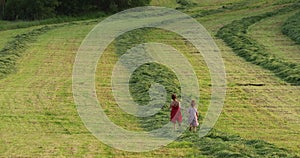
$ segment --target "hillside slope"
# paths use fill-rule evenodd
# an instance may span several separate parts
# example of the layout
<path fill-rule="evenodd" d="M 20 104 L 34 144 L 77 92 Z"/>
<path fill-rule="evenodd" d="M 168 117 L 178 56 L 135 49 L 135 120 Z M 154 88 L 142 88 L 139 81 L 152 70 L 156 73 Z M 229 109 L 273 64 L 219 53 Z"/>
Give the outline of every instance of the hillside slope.
<path fill-rule="evenodd" d="M 268 12 L 274 11 L 296 2 L 292 1 L 271 0 L 257 1 L 232 0 L 228 1 L 211 0 L 199 1 L 188 1 L 187 5 L 178 4 L 174 1 L 157 0 L 152 2 L 153 5 L 163 5 L 180 8 L 180 10 L 196 18 L 212 35 L 221 51 L 226 68 L 227 78 L 227 94 L 225 104 L 221 115 L 214 129 L 208 136 L 200 139 L 194 134 L 187 131 L 176 141 L 167 146 L 150 152 L 140 153 L 134 153 L 117 150 L 102 143 L 87 130 L 78 115 L 72 92 L 72 70 L 77 50 L 81 42 L 90 30 L 97 24 L 97 20 L 70 23 L 59 25 L 37 35 L 26 41 L 26 45 L 20 49 L 16 58 L 5 58 L 12 61 L 14 70 L 4 74 L 0 82 L 0 155 L 4 157 L 123 157 L 260 157 L 292 157 L 300 153 L 300 97 L 300 87 L 288 83 L 277 77 L 273 72 L 251 63 L 240 57 L 221 39 L 216 37 L 217 32 L 224 26 L 242 18 L 260 15 Z M 148 130 L 159 127 L 168 121 L 168 109 L 163 109 L 157 116 L 144 119 L 140 119 L 126 113 L 117 107 L 111 92 L 111 72 L 114 65 L 120 55 L 118 51 L 127 49 L 141 42 L 160 42 L 171 45 L 181 51 L 189 60 L 195 70 L 201 86 L 201 93 L 199 107 L 201 118 L 205 116 L 210 97 L 210 77 L 205 63 L 202 56 L 194 50 L 191 44 L 173 33 L 154 29 L 137 30 L 124 35 L 110 45 L 99 62 L 97 68 L 96 87 L 99 101 L 104 102 L 103 107 L 109 118 L 116 124 L 126 129 L 135 131 Z M 250 37 L 270 53 L 291 62 L 298 62 L 300 50 L 298 45 L 280 33 L 280 28 L 283 23 L 298 10 L 291 10 L 284 14 L 264 19 L 248 28 L 246 35 Z M 4 31 L 0 31 L 0 48 L 3 53 L 9 45 L 10 50 L 16 50 L 11 44 L 23 44 L 17 41 L 20 36 L 41 28 L 42 26 Z M 146 70 L 150 75 L 158 72 L 145 68 L 138 71 Z M 141 81 L 145 77 L 136 72 L 136 79 Z M 147 93 L 136 94 L 137 99 L 146 97 Z M 168 70 L 162 68 L 160 74 L 164 75 Z M 167 84 L 171 83 L 171 79 L 163 81 Z M 0 56 L 0 61 L 5 57 L 6 53 Z"/>

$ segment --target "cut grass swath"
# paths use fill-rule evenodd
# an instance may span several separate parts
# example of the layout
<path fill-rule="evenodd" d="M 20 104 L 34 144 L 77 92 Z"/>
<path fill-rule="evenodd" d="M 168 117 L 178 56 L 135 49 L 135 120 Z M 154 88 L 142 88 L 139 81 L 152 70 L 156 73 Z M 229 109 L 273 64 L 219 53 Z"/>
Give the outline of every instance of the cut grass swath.
<path fill-rule="evenodd" d="M 59 26 L 44 26 L 44 27 L 36 29 L 33 30 L 27 33 L 22 34 L 15 36 L 13 40 L 9 42 L 8 43 L 0 52 L 0 79 L 5 77 L 7 75 L 16 71 L 16 69 L 15 65 L 17 60 L 22 54 L 25 50 L 28 44 L 34 42 L 37 37 L 38 36 L 48 31 L 57 27 Z"/>
<path fill-rule="evenodd" d="M 283 25 L 282 28 L 282 33 L 286 35 L 296 42 L 298 44 L 300 44 L 300 17 L 299 19 L 300 15 L 300 12 L 297 13 L 289 18 L 288 19 Z"/>
<path fill-rule="evenodd" d="M 275 73 L 275 75 L 279 77 L 285 81 L 295 85 L 300 85 L 300 67 L 299 63 L 288 62 L 271 54 L 267 52 L 259 43 L 247 36 L 247 31 L 250 26 L 263 19 L 276 15 L 288 12 L 296 9 L 300 7 L 300 3 L 295 3 L 295 4 L 287 6 L 281 9 L 275 11 L 269 12 L 256 16 L 247 17 L 240 20 L 236 20 L 229 24 L 223 27 L 218 31 L 217 36 L 218 37 L 224 40 L 226 44 L 230 46 L 236 54 L 242 57 L 246 60 L 253 63 L 261 66 Z"/>

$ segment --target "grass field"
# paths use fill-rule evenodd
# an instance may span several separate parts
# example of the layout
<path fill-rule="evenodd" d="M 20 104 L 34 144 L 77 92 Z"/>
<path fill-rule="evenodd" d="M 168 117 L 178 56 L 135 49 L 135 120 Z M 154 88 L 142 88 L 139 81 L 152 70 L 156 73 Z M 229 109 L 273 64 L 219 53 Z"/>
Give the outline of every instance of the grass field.
<path fill-rule="evenodd" d="M 239 20 L 245 17 L 257 15 L 277 9 L 295 1 L 268 0 L 260 1 L 254 1 L 232 0 L 228 1 L 212 0 L 199 1 L 193 0 L 190 5 L 185 7 L 182 11 L 192 15 L 202 15 L 195 18 L 211 33 L 222 53 L 222 57 L 225 63 L 227 78 L 227 92 L 225 104 L 221 115 L 214 129 L 207 137 L 199 138 L 194 134 L 186 132 L 174 142 L 164 147 L 150 152 L 138 153 L 121 151 L 107 146 L 93 136 L 86 128 L 78 115 L 72 92 L 72 70 L 77 50 L 87 33 L 97 24 L 97 20 L 76 22 L 54 28 L 37 36 L 36 40 L 29 42 L 16 62 L 15 66 L 17 71 L 6 76 L 0 80 L 0 157 L 160 157 L 292 157 L 296 155 L 300 156 L 300 87 L 291 85 L 281 80 L 270 71 L 246 61 L 237 55 L 220 39 L 215 36 L 220 28 L 234 20 Z M 186 56 L 196 72 L 201 89 L 200 94 L 199 109 L 202 119 L 205 115 L 210 97 L 210 78 L 207 67 L 201 55 L 195 51 L 191 44 L 173 33 L 156 29 L 135 30 L 126 34 L 113 42 L 106 50 L 98 63 L 96 80 L 97 96 L 108 117 L 116 124 L 128 130 L 139 131 L 156 128 L 168 121 L 168 111 L 165 109 L 153 117 L 141 119 L 128 114 L 117 107 L 111 91 L 111 73 L 114 65 L 118 59 L 120 50 L 125 50 L 141 42 L 161 42 L 173 46 Z M 299 63 L 300 46 L 281 33 L 280 28 L 286 19 L 297 11 L 292 11 L 285 14 L 270 17 L 256 23 L 249 28 L 247 35 L 254 39 L 266 48 L 267 52 L 274 54 L 288 61 Z M 27 27 L 29 28 L 0 31 L 0 51 L 17 35 L 29 32 L 42 26 Z M 152 0 L 151 5 L 163 6 L 175 8 L 180 6 L 176 1 L 158 0 Z M 138 97 L 143 98 L 145 94 L 137 95 Z M 219 9 L 226 5 L 228 9 Z M 163 69 L 162 77 L 167 70 Z M 137 79 L 143 80 L 137 74 Z M 150 74 L 155 72 L 147 70 Z M 165 84 L 169 83 L 167 79 Z"/>

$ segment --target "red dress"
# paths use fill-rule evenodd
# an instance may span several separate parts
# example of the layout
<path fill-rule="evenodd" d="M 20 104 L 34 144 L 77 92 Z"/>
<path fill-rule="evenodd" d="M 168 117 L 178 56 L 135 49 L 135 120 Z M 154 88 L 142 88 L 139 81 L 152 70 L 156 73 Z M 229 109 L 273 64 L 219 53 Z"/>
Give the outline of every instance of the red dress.
<path fill-rule="evenodd" d="M 176 123 L 176 121 L 180 123 L 182 122 L 182 115 L 180 109 L 180 103 L 177 101 L 172 101 L 171 106 L 170 104 L 171 108 L 170 121 L 173 121 L 171 122 Z"/>

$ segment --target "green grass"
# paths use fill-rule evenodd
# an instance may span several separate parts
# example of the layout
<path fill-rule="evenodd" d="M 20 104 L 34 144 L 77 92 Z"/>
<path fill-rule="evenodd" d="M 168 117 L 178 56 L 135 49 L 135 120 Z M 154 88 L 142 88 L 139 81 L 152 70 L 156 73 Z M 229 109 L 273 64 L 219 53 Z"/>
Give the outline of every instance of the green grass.
<path fill-rule="evenodd" d="M 299 141 L 300 99 L 299 101 L 300 90 L 298 86 L 291 86 L 279 79 L 271 72 L 248 62 L 238 56 L 220 39 L 216 39 L 226 66 L 228 88 L 224 108 L 214 130 L 205 138 L 198 138 L 194 134 L 186 132 L 176 141 L 155 151 L 142 153 L 135 153 L 120 151 L 110 147 L 102 143 L 89 133 L 78 115 L 72 94 L 72 67 L 78 47 L 88 32 L 95 26 L 96 22 L 79 22 L 71 25 L 65 25 L 38 35 L 33 41 L 28 42 L 26 48 L 22 49 L 22 56 L 17 59 L 15 64 L 17 71 L 0 80 L 0 155 L 4 157 L 238 157 L 288 157 L 299 153 L 300 146 Z M 202 56 L 187 42 L 173 33 L 154 29 L 130 32 L 111 44 L 104 53 L 98 64 L 96 80 L 97 96 L 108 117 L 116 124 L 128 130 L 138 131 L 156 128 L 168 120 L 168 111 L 162 111 L 154 117 L 142 120 L 126 113 L 119 108 L 115 101 L 111 92 L 111 73 L 121 51 L 132 47 L 141 42 L 162 42 L 170 45 L 177 49 L 186 56 L 193 67 L 199 80 L 200 94 L 199 110 L 202 117 L 205 116 L 210 97 L 210 79 L 208 70 Z M 263 1 L 259 3 L 249 3 L 249 6 L 261 6 L 255 9 L 248 7 L 235 10 L 228 10 L 196 18 L 214 35 L 224 25 L 247 16 L 255 16 L 275 9 L 282 6 L 283 1 Z M 223 5 L 232 5 L 243 2 L 236 0 L 232 1 L 202 1 L 194 6 L 189 6 L 188 10 L 196 10 L 205 5 L 212 8 L 219 8 Z M 137 81 L 145 79 L 149 75 L 155 78 L 155 71 L 149 71 L 146 66 L 152 66 L 167 72 L 167 68 L 150 64 L 138 69 L 132 79 Z M 0 33 L 11 39 L 3 40 L 2 45 L 7 41 L 13 41 L 16 34 L 25 34 L 35 29 L 20 29 Z M 132 85 L 133 89 L 140 90 L 141 85 Z M 141 93 L 136 99 L 143 98 L 148 93 Z M 276 46 L 284 46 L 286 43 L 278 42 Z M 148 74 L 141 75 L 142 70 L 147 70 Z M 256 85 L 262 84 L 263 86 L 249 86 L 249 83 Z M 268 34 L 267 30 L 261 34 Z M 281 4 L 269 5 L 275 3 Z M 265 44 L 258 41 L 259 44 Z"/>
<path fill-rule="evenodd" d="M 283 25 L 282 28 L 282 33 L 283 33 L 289 37 L 293 40 L 298 44 L 300 44 L 300 19 L 299 21 L 300 12 L 297 13 L 289 18 Z"/>
<path fill-rule="evenodd" d="M 251 9 L 259 7 L 257 5 L 251 6 L 248 5 L 252 3 L 248 1 L 239 1 L 241 2 L 231 3 L 225 4 L 220 7 L 219 5 L 218 8 L 214 8 L 209 10 L 201 9 L 197 10 L 189 11 L 189 13 L 192 13 L 192 17 L 195 18 L 204 17 L 210 15 L 221 13 L 228 11 L 236 10 L 240 10 L 248 8 L 248 9 L 253 8 Z"/>
<path fill-rule="evenodd" d="M 38 27 L 40 26 L 37 26 L 37 27 L 33 27 L 21 29 L 13 30 L 0 31 L 0 50 L 3 49 L 5 45 L 6 45 L 8 41 L 12 41 L 14 37 L 20 34 L 22 34 L 30 31 Z"/>
<path fill-rule="evenodd" d="M 213 131 L 209 133 L 206 137 L 200 138 L 196 134 L 186 133 L 178 139 L 181 142 L 193 142 L 193 146 L 199 149 L 203 155 L 207 156 L 216 157 L 293 157 L 294 155 L 289 153 L 288 150 L 279 148 L 275 146 L 264 141 L 258 140 L 246 140 L 238 136 L 234 135 L 228 135 L 228 134 L 213 130 Z"/>
<path fill-rule="evenodd" d="M 152 0 L 150 3 L 151 6 L 159 6 L 171 8 L 175 8 L 179 6 L 179 3 L 178 5 L 177 0 Z"/>
<path fill-rule="evenodd" d="M 151 84 L 158 83 L 164 86 L 166 90 L 168 95 L 166 96 L 171 96 L 171 94 L 175 94 L 174 93 L 179 95 L 178 97 L 180 97 L 180 87 L 178 85 L 179 81 L 177 78 L 175 73 L 167 67 L 163 65 L 156 63 L 150 63 L 148 64 L 144 64 L 137 69 L 132 75 L 129 82 L 131 86 L 130 87 L 130 92 L 133 97 L 134 101 L 141 105 L 147 105 L 147 103 L 149 103 L 151 99 L 149 95 L 149 90 L 151 86 Z M 167 103 L 166 107 L 169 104 Z"/>

